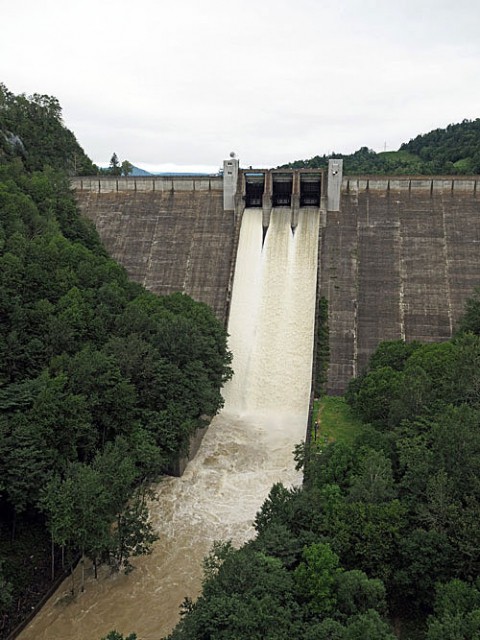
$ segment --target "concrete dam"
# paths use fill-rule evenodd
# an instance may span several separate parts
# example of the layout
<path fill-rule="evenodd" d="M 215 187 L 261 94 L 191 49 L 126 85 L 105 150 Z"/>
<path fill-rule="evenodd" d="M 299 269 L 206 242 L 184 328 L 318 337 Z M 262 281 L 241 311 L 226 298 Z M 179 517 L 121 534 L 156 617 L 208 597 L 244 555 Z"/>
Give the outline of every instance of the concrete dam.
<path fill-rule="evenodd" d="M 327 391 L 332 394 L 342 393 L 351 377 L 361 372 L 379 341 L 395 339 L 437 341 L 449 339 L 462 313 L 465 301 L 480 282 L 480 177 L 342 176 L 342 161 L 330 161 L 328 170 L 240 170 L 236 158 L 225 162 L 223 176 L 206 176 L 75 178 L 72 183 L 81 212 L 94 223 L 109 253 L 125 266 L 130 276 L 157 294 L 182 291 L 211 306 L 222 321 L 227 322 L 241 221 L 247 209 L 261 209 L 264 234 L 273 216 L 287 208 L 291 216 L 291 227 L 295 230 L 300 212 L 311 207 L 319 212 L 317 295 L 329 301 L 330 356 Z"/>

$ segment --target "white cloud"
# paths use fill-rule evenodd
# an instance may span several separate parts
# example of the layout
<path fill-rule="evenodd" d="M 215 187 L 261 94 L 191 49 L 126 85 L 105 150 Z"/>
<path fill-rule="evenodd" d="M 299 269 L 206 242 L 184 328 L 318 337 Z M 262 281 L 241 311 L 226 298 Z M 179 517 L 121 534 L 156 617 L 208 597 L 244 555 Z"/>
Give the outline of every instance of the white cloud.
<path fill-rule="evenodd" d="M 477 32 L 480 10 L 476 0 L 432 0 L 379 3 L 375 0 L 345 0 L 340 4 L 319 0 L 244 0 L 240 3 L 211 0 L 144 1 L 136 5 L 126 0 L 62 0 L 22 0 L 21 4 L 4 2 L 2 21 L 12 27 L 3 30 L 0 45 L 0 78 L 12 92 L 55 94 L 64 108 L 64 119 L 92 159 L 108 161 L 113 151 L 134 163 L 217 166 L 234 149 L 246 165 L 275 165 L 291 160 L 335 151 L 350 152 L 361 146 L 395 148 L 418 133 L 467 118 L 479 117 L 480 86 L 477 80 L 480 52 Z"/>
<path fill-rule="evenodd" d="M 198 165 L 194 164 L 190 165 L 181 165 L 173 163 L 154 164 L 139 162 L 137 166 L 140 168 L 153 173 L 194 173 L 213 174 L 217 174 L 221 168 L 220 165 Z"/>

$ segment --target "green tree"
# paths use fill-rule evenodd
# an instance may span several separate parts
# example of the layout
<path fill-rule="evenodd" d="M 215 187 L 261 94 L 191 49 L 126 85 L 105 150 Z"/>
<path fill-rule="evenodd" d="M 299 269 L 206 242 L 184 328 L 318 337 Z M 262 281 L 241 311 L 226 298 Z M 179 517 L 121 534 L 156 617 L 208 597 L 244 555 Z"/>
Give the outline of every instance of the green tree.
<path fill-rule="evenodd" d="M 292 502 L 292 491 L 288 489 L 280 483 L 275 483 L 272 488 L 260 511 L 257 514 L 255 520 L 255 530 L 260 533 L 273 522 L 277 522 L 288 521 L 291 514 Z"/>
<path fill-rule="evenodd" d="M 402 340 L 397 340 L 393 341 L 384 341 L 380 343 L 371 357 L 369 363 L 369 371 L 383 367 L 389 367 L 397 371 L 402 371 L 409 357 L 421 344 L 415 341 L 408 343 Z"/>
<path fill-rule="evenodd" d="M 346 502 L 342 504 L 341 511 L 339 515 L 342 526 L 342 542 L 340 551 L 343 564 L 349 568 L 358 568 L 371 577 L 379 578 L 386 584 L 387 590 L 397 570 L 398 558 L 398 546 L 404 535 L 408 522 L 406 506 L 397 499 L 386 503 L 378 504 L 359 502 Z"/>
<path fill-rule="evenodd" d="M 0 615 L 7 611 L 11 605 L 13 601 L 13 589 L 12 584 L 8 581 L 4 575 L 3 564 L 0 560 Z"/>
<path fill-rule="evenodd" d="M 45 490 L 42 502 L 48 520 L 53 541 L 62 546 L 66 545 L 80 550 L 81 556 L 82 575 L 80 589 L 84 591 L 84 563 L 87 556 L 95 559 L 109 547 L 110 527 L 112 515 L 109 509 L 109 497 L 102 483 L 99 473 L 89 466 L 81 463 L 74 463 L 68 467 L 65 479 L 53 478 L 47 486 Z"/>
<path fill-rule="evenodd" d="M 406 605 L 420 618 L 432 608 L 432 601 L 436 583 L 447 580 L 458 571 L 459 555 L 453 542 L 445 531 L 428 530 L 424 527 L 418 526 L 411 531 L 406 533 L 399 545 L 399 566 L 393 579 L 394 608 L 404 614 Z"/>
<path fill-rule="evenodd" d="M 87 346 L 70 358 L 64 357 L 54 362 L 59 371 L 64 371 L 68 378 L 70 388 L 85 398 L 92 422 L 96 427 L 99 439 L 103 445 L 117 435 L 130 433 L 135 419 L 136 394 L 134 386 L 122 376 L 118 366 L 114 359 L 103 352 Z"/>
<path fill-rule="evenodd" d="M 453 580 L 445 584 L 437 584 L 435 607 L 435 615 L 429 619 L 427 636 L 427 640 L 476 640 L 480 635 L 480 593 L 476 585 L 468 584 L 459 580 Z"/>
<path fill-rule="evenodd" d="M 355 452 L 351 445 L 341 442 L 334 442 L 312 457 L 309 463 L 309 482 L 318 487 L 323 487 L 326 485 L 338 485 L 342 490 L 347 489 L 350 485 L 352 476 L 355 469 Z"/>
<path fill-rule="evenodd" d="M 305 629 L 305 633 L 303 637 L 304 640 L 345 640 L 346 629 L 341 623 L 331 618 L 328 618 L 318 623 L 314 622 Z"/>
<path fill-rule="evenodd" d="M 48 482 L 55 467 L 55 451 L 45 443 L 45 435 L 24 413 L 17 413 L 7 419 L 0 419 L 0 444 L 1 460 L 0 467 L 2 475 L 5 494 L 14 510 L 13 529 L 14 536 L 15 516 L 26 511 L 27 508 L 33 506 L 38 500 L 40 488 Z"/>
<path fill-rule="evenodd" d="M 455 384 L 456 394 L 456 404 L 464 402 L 480 410 L 480 335 L 467 333 L 456 337 L 454 341 L 455 347 L 455 358 L 453 370 L 451 373 L 452 379 Z"/>
<path fill-rule="evenodd" d="M 109 168 L 109 172 L 113 175 L 121 175 L 121 173 L 122 169 L 117 155 L 114 151 L 110 160 Z"/>
<path fill-rule="evenodd" d="M 361 456 L 358 466 L 358 471 L 352 475 L 349 497 L 352 501 L 358 501 L 376 503 L 387 502 L 395 497 L 395 490 L 391 462 L 382 451 L 378 451 L 371 449 L 366 449 Z"/>
<path fill-rule="evenodd" d="M 133 169 L 133 165 L 127 160 L 124 160 L 121 164 L 121 175 L 127 176 L 130 175 Z"/>
<path fill-rule="evenodd" d="M 395 636 L 389 626 L 374 609 L 360 615 L 349 623 L 346 631 L 345 640 L 364 640 L 367 638 L 370 640 L 395 640 Z"/>
<path fill-rule="evenodd" d="M 355 410 L 365 422 L 370 422 L 380 425 L 387 425 L 388 423 L 392 404 L 397 396 L 399 384 L 403 374 L 389 366 L 382 366 L 371 371 L 361 378 L 359 385 L 354 385 L 354 391 L 349 393 L 348 398 Z"/>
<path fill-rule="evenodd" d="M 306 601 L 310 610 L 315 614 L 326 616 L 334 612 L 337 602 L 335 591 L 335 584 L 337 576 L 341 570 L 339 566 L 339 557 L 331 550 L 330 545 L 315 543 L 304 549 L 301 562 L 295 571 L 295 578 L 298 592 Z"/>
<path fill-rule="evenodd" d="M 109 562 L 117 571 L 123 568 L 125 573 L 129 573 L 133 568 L 129 557 L 143 555 L 151 553 L 152 545 L 158 538 L 153 529 L 149 516 L 145 493 L 138 489 L 117 516 L 116 522 L 109 548 Z"/>
<path fill-rule="evenodd" d="M 353 616 L 366 613 L 370 610 L 374 610 L 381 614 L 385 614 L 387 611 L 386 594 L 385 587 L 381 580 L 368 578 L 364 572 L 357 570 L 344 571 L 337 574 L 335 587 L 337 600 L 338 611 L 347 617 Z"/>
<path fill-rule="evenodd" d="M 329 336 L 328 313 L 328 302 L 325 297 L 321 297 L 318 303 L 318 309 L 315 363 L 315 394 L 317 398 L 324 394 L 328 370 L 330 352 L 329 349 Z"/>
<path fill-rule="evenodd" d="M 277 559 L 244 548 L 236 552 L 227 554 L 214 578 L 208 579 L 204 585 L 203 594 L 193 605 L 190 601 L 185 603 L 185 612 L 179 625 L 168 638 L 172 640 L 195 640 L 199 638 L 220 637 L 227 639 L 244 638 L 251 638 L 255 640 L 287 640 L 292 637 L 301 637 L 300 611 L 294 597 L 294 585 L 292 576 Z"/>

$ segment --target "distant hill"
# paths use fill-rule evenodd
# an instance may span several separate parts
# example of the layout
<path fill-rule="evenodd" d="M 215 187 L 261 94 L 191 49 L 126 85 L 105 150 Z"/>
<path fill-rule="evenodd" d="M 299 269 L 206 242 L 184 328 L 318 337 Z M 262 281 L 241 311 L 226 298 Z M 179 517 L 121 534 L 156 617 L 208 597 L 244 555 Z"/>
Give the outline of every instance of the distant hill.
<path fill-rule="evenodd" d="M 205 172 L 176 172 L 170 171 L 172 172 L 156 172 L 150 175 L 161 176 L 205 176 L 220 175 L 218 174 L 213 174 Z"/>
<path fill-rule="evenodd" d="M 131 171 L 129 175 L 132 176 L 151 176 L 155 174 L 152 174 L 152 173 L 135 166 L 133 166 Z"/>
<path fill-rule="evenodd" d="M 207 173 L 191 172 L 180 172 L 182 173 L 176 172 L 149 172 L 133 165 L 132 171 L 129 174 L 129 176 L 137 177 L 142 176 L 146 177 L 151 176 L 176 176 L 181 175 L 185 176 L 202 175 L 211 175 Z"/>
<path fill-rule="evenodd" d="M 327 168 L 329 158 L 342 158 L 344 162 L 344 172 L 348 174 L 421 174 L 425 175 L 442 174 L 480 174 L 480 118 L 473 120 L 465 120 L 461 123 L 448 125 L 445 129 L 436 129 L 426 134 L 418 135 L 407 143 L 403 143 L 398 151 L 382 152 L 378 153 L 365 146 L 350 154 L 333 153 L 329 155 L 318 156 L 305 160 L 297 160 L 278 168 Z"/>
<path fill-rule="evenodd" d="M 415 154 L 423 163 L 431 164 L 434 169 L 447 169 L 453 173 L 480 173 L 480 118 L 473 120 L 465 120 L 461 123 L 448 125 L 445 129 L 436 129 L 426 134 L 419 135 L 407 143 L 401 145 L 400 150 Z"/>

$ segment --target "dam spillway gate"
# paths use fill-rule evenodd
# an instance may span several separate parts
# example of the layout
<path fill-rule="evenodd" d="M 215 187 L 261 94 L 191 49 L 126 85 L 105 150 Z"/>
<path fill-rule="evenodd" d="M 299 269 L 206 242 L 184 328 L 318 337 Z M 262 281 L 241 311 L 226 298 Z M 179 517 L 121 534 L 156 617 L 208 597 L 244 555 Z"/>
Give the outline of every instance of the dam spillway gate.
<path fill-rule="evenodd" d="M 272 188 L 270 194 L 265 188 L 268 183 L 266 179 L 266 173 L 259 170 L 249 170 L 243 172 L 244 186 L 242 190 L 246 208 L 257 207 L 269 207 L 268 201 L 270 198 L 270 207 L 286 206 L 291 208 L 293 199 L 298 196 L 300 207 L 311 206 L 320 208 L 323 171 L 312 170 L 299 172 L 298 177 L 291 172 L 270 171 Z M 297 178 L 294 185 L 294 176 Z"/>

